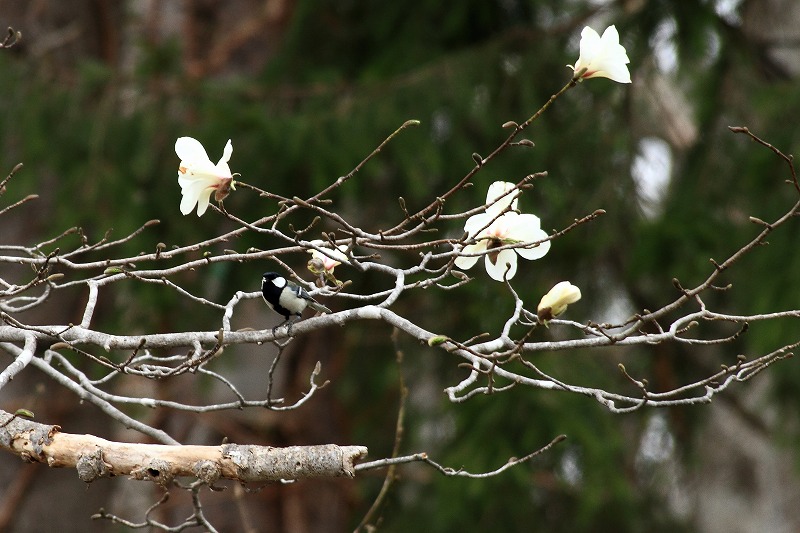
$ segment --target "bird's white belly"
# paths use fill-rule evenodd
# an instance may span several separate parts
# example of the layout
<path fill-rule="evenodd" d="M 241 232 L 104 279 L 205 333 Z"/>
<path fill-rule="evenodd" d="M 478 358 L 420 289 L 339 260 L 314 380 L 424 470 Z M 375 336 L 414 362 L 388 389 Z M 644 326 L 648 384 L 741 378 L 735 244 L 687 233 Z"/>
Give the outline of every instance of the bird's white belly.
<path fill-rule="evenodd" d="M 279 298 L 278 304 L 294 314 L 298 314 L 302 312 L 307 305 L 306 301 L 297 297 L 288 291 L 284 291 Z"/>

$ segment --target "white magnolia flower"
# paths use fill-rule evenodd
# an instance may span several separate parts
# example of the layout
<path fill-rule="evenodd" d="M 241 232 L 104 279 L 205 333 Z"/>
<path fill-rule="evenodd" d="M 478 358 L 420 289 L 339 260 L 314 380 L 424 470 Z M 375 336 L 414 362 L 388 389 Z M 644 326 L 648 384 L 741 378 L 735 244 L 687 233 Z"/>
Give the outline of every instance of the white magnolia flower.
<path fill-rule="evenodd" d="M 543 240 L 549 236 L 541 228 L 540 218 L 532 214 L 522 214 L 516 211 L 519 190 L 514 190 L 515 184 L 506 182 L 495 182 L 489 188 L 486 201 L 486 212 L 469 217 L 464 227 L 469 239 L 476 239 L 476 243 L 465 246 L 461 252 L 471 254 L 479 254 L 485 251 L 490 251 L 485 256 L 485 264 L 488 275 L 498 281 L 503 281 L 505 275 L 509 279 L 514 277 L 517 267 L 517 255 L 529 260 L 540 259 L 550 250 L 550 240 L 531 247 L 510 248 L 494 252 L 490 250 L 506 245 L 518 243 L 528 243 Z M 459 256 L 454 263 L 456 267 L 462 269 L 470 269 L 478 260 L 480 256 Z M 510 208 L 510 211 L 502 212 Z"/>
<path fill-rule="evenodd" d="M 576 302 L 581 299 L 581 292 L 579 288 L 567 281 L 563 281 L 556 284 L 547 294 L 542 297 L 537 309 L 537 314 L 540 320 L 545 321 L 549 320 L 561 314 L 566 310 L 568 305 Z"/>
<path fill-rule="evenodd" d="M 620 83 L 632 83 L 627 65 L 630 62 L 625 49 L 619 42 L 619 35 L 614 25 L 607 27 L 601 38 L 596 31 L 589 27 L 582 29 L 580 45 L 580 56 L 574 66 L 568 65 L 576 74 L 586 67 L 586 71 L 581 77 L 585 79 L 597 77 L 604 77 Z"/>
<path fill-rule="evenodd" d="M 191 212 L 197 204 L 197 215 L 201 216 L 207 209 L 211 193 L 215 192 L 215 200 L 219 202 L 223 200 L 234 187 L 233 177 L 228 164 L 233 150 L 231 140 L 227 142 L 222 157 L 216 165 L 212 163 L 201 143 L 192 137 L 182 137 L 176 140 L 175 149 L 176 153 L 181 160 L 178 171 L 178 182 L 181 187 L 182 198 L 179 210 L 185 215 Z"/>
<path fill-rule="evenodd" d="M 324 253 L 316 249 L 311 249 L 307 251 L 313 256 L 309 263 L 309 269 L 313 268 L 312 272 L 316 273 L 325 272 L 331 275 L 336 267 L 348 259 L 345 253 L 347 249 L 347 245 L 340 245 L 335 249 L 331 249 L 328 243 L 319 240 L 315 240 L 310 243 L 324 249 Z"/>

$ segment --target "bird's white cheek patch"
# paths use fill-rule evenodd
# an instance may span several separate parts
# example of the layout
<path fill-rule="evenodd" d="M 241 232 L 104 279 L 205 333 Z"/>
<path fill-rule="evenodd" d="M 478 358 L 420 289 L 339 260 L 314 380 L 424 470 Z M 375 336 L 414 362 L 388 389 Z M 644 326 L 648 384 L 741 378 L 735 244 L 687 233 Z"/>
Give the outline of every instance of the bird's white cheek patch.
<path fill-rule="evenodd" d="M 281 277 L 276 277 L 276 278 L 272 280 L 273 285 L 279 288 L 281 288 L 285 287 L 287 282 L 286 282 L 285 278 Z"/>

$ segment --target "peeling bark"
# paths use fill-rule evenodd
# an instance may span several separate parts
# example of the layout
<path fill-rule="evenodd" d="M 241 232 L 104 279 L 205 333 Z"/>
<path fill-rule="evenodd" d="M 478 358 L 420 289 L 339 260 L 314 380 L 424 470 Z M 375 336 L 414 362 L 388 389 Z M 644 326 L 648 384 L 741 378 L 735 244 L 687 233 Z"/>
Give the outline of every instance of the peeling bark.
<path fill-rule="evenodd" d="M 367 455 L 367 448 L 362 446 L 339 446 L 335 444 L 278 448 L 267 446 L 228 444 L 216 446 L 147 444 L 113 442 L 91 435 L 61 433 L 59 426 L 37 423 L 0 411 L 0 448 L 12 452 L 28 462 L 40 462 L 52 467 L 76 468 L 80 480 L 88 483 L 100 478 L 126 475 L 136 479 L 153 481 L 165 485 L 177 477 L 190 476 L 211 484 L 222 478 L 248 482 L 259 482 L 322 477 L 355 477 L 355 462 Z"/>

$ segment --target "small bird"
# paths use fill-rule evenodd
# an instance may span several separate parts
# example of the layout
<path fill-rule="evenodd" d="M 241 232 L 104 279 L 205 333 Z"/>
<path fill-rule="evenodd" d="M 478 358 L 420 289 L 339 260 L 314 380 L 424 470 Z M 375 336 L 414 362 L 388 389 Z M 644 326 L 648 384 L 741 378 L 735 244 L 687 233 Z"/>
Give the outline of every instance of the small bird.
<path fill-rule="evenodd" d="M 306 290 L 275 272 L 268 272 L 263 275 L 261 288 L 262 296 L 269 307 L 279 314 L 283 315 L 286 321 L 290 320 L 291 316 L 301 317 L 303 311 L 307 306 L 321 313 L 332 313 L 330 309 L 313 299 Z"/>

